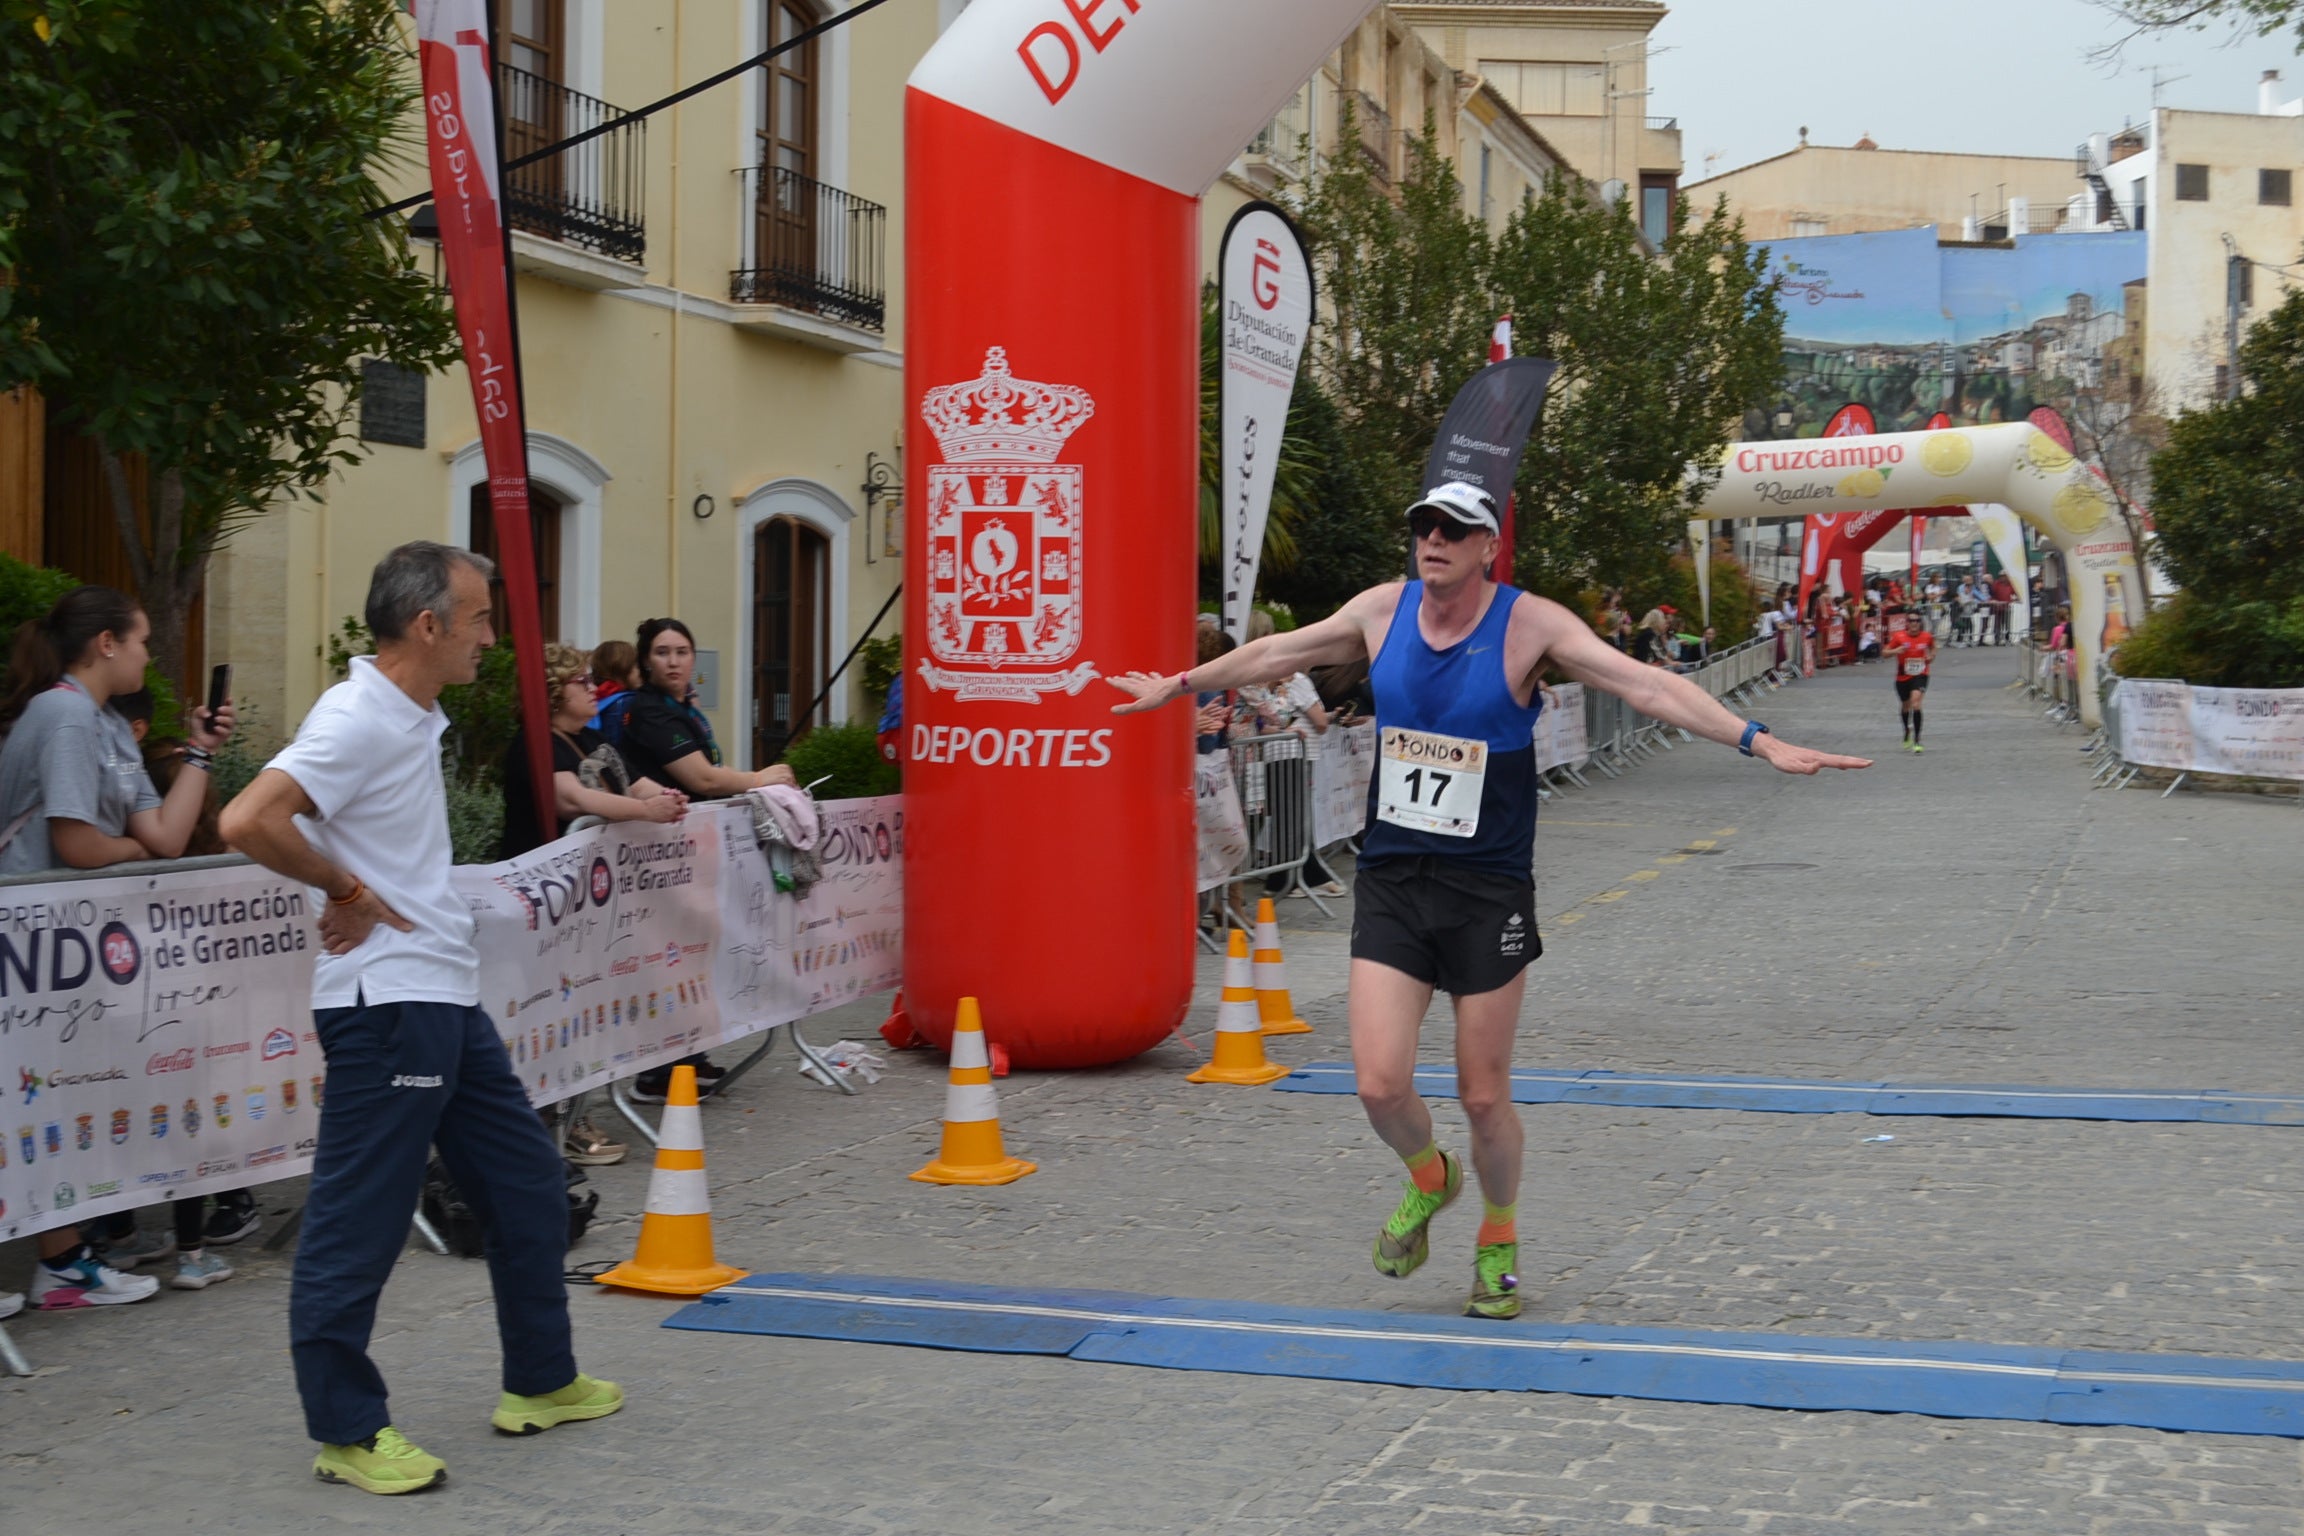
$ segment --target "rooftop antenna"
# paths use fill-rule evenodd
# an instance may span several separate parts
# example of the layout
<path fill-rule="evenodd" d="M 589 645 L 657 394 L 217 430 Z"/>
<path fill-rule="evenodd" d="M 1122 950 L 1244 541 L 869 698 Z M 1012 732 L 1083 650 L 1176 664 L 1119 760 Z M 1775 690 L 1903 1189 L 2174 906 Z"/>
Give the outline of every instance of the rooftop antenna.
<path fill-rule="evenodd" d="M 2164 86 L 2189 79 L 2190 75 L 2176 76 L 2165 76 L 2160 66 L 2156 65 L 2151 68 L 2151 104 L 2156 110 L 2161 104 L 2161 94 Z"/>

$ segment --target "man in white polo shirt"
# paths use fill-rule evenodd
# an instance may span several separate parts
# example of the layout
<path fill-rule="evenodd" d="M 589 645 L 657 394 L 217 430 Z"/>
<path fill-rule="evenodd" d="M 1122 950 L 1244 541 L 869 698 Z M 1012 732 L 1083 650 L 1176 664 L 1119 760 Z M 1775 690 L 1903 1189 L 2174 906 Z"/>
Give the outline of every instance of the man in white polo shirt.
<path fill-rule="evenodd" d="M 445 1481 L 446 1468 L 391 1427 L 384 1380 L 366 1353 L 378 1301 L 417 1204 L 428 1148 L 434 1145 L 484 1225 L 503 1354 L 503 1394 L 491 1424 L 516 1435 L 616 1412 L 622 1391 L 576 1370 L 563 1274 L 568 1228 L 560 1160 L 479 1000 L 473 919 L 450 885 L 452 857 L 438 744 L 448 722 L 436 703 L 443 686 L 472 682 L 492 637 L 488 560 L 463 550 L 421 541 L 393 550 L 375 569 L 365 609 L 378 649 L 316 703 L 294 740 L 225 811 L 221 830 L 232 847 L 314 890 L 323 955 L 316 962 L 313 1005 L 327 1072 L 316 1159 L 293 1276 L 290 1317 L 293 1364 L 310 1434 L 321 1443 L 315 1475 L 381 1494 L 412 1492 Z"/>

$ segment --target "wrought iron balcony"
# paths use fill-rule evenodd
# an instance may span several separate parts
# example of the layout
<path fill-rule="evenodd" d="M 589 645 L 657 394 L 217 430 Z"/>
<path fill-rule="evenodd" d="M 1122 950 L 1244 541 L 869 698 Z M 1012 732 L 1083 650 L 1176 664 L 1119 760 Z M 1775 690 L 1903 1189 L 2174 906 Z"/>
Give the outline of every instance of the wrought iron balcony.
<path fill-rule="evenodd" d="M 1391 147 L 1393 132 L 1391 115 L 1375 97 L 1365 91 L 1358 91 L 1355 106 L 1360 148 L 1380 177 L 1388 181 L 1392 173 Z"/>
<path fill-rule="evenodd" d="M 749 215 L 743 265 L 732 273 L 730 294 L 735 303 L 775 305 L 877 332 L 885 329 L 885 207 L 781 167 L 753 167 L 742 172 Z"/>
<path fill-rule="evenodd" d="M 504 195 L 511 227 L 626 262 L 641 263 L 645 252 L 644 219 L 645 120 L 627 123 L 540 162 L 510 172 Z M 505 159 L 509 161 L 620 115 L 612 105 L 508 64 L 497 65 L 497 78 L 504 119 Z"/>

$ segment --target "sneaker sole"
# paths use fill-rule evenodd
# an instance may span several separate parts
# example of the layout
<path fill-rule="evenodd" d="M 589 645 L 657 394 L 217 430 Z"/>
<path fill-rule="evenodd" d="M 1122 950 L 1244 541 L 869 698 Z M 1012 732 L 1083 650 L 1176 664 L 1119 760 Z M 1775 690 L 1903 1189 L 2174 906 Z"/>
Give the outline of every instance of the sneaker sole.
<path fill-rule="evenodd" d="M 573 1150 L 564 1150 L 565 1161 L 581 1166 L 607 1166 L 619 1163 L 628 1155 L 628 1149 L 609 1154 L 580 1152 Z"/>
<path fill-rule="evenodd" d="M 219 1274 L 196 1279 L 176 1278 L 170 1281 L 169 1288 L 182 1291 L 201 1291 L 212 1285 L 233 1278 L 233 1274 Z"/>
<path fill-rule="evenodd" d="M 157 1294 L 159 1288 L 156 1284 L 153 1290 L 134 1295 L 104 1294 L 85 1291 L 55 1291 L 34 1303 L 35 1309 L 43 1311 L 77 1310 L 82 1308 L 132 1304 L 146 1300 Z M 67 1294 L 71 1299 L 57 1302 L 48 1298 Z"/>
<path fill-rule="evenodd" d="M 353 1486 L 369 1493 L 384 1496 L 393 1496 L 419 1492 L 443 1485 L 448 1479 L 447 1471 L 443 1468 L 428 1481 L 420 1483 L 413 1482 L 385 1485 L 351 1474 L 337 1472 L 316 1465 L 314 1469 L 316 1479 L 324 1483 Z"/>
<path fill-rule="evenodd" d="M 516 1436 L 533 1435 L 565 1423 L 600 1419 L 620 1411 L 624 1404 L 621 1398 L 614 1403 L 605 1406 L 583 1405 L 554 1409 L 541 1413 L 512 1417 L 499 1412 L 491 1416 L 491 1427 L 501 1434 Z"/>
<path fill-rule="evenodd" d="M 224 1233 L 210 1232 L 204 1234 L 204 1243 L 210 1246 L 231 1246 L 257 1234 L 261 1230 L 262 1218 L 258 1216 L 253 1218 L 244 1226 L 236 1230 Z"/>
<path fill-rule="evenodd" d="M 1494 1302 L 1471 1301 L 1466 1304 L 1464 1315 L 1489 1320 L 1510 1320 L 1518 1317 L 1523 1309 L 1517 1296 Z"/>

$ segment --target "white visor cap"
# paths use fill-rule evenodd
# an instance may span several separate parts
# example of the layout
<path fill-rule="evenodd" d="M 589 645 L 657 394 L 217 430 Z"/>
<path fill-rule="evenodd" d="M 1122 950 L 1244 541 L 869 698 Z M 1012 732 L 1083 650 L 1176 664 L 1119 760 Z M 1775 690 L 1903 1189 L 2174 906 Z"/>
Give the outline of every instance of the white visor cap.
<path fill-rule="evenodd" d="M 1487 492 L 1466 482 L 1448 482 L 1431 489 L 1407 510 L 1411 514 L 1423 508 L 1432 508 L 1468 525 L 1500 534 L 1501 530 L 1492 499 Z"/>

